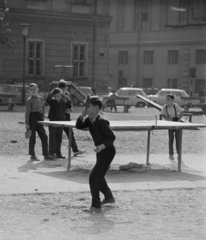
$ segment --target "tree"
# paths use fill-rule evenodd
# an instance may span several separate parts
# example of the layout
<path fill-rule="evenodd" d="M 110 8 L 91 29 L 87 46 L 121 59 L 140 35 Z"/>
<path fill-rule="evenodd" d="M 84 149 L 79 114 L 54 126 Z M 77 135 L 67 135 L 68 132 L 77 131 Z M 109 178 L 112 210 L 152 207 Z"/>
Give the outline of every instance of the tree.
<path fill-rule="evenodd" d="M 6 12 L 7 14 L 9 10 L 6 6 L 7 1 L 5 0 L 0 0 L 0 44 L 4 45 L 7 49 L 13 51 L 11 52 L 16 53 L 15 40 L 11 39 L 7 36 L 10 31 L 11 33 L 11 29 L 7 28 L 8 24 L 5 20 Z"/>

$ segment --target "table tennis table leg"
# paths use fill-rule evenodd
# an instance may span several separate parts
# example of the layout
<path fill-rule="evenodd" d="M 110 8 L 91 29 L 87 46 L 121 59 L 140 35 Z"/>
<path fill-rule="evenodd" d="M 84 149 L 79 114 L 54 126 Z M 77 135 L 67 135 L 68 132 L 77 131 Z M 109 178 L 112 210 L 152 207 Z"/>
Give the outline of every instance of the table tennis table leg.
<path fill-rule="evenodd" d="M 73 128 L 69 127 L 69 131 L 68 146 L 68 163 L 67 170 L 70 170 L 71 164 L 71 149 L 72 135 L 72 129 Z"/>
<path fill-rule="evenodd" d="M 178 161 L 178 171 L 181 171 L 181 167 L 182 155 L 182 136 L 183 130 L 181 129 L 177 130 L 179 131 L 179 146 Z"/>
<path fill-rule="evenodd" d="M 151 130 L 148 130 L 148 132 L 147 136 L 148 134 L 147 139 L 147 149 L 146 162 L 147 167 L 149 164 L 149 160 L 150 146 L 150 140 Z"/>

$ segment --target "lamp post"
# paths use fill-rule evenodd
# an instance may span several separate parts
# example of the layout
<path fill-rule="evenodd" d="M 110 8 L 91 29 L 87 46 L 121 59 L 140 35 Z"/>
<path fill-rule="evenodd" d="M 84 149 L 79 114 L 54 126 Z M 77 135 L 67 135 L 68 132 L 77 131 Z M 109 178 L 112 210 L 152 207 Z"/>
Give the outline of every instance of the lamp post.
<path fill-rule="evenodd" d="M 26 57 L 26 38 L 28 34 L 28 27 L 31 25 L 27 23 L 22 23 L 18 25 L 22 27 L 23 44 L 23 81 L 22 96 L 22 105 L 26 106 L 25 105 L 26 101 L 25 86 L 25 73 Z"/>

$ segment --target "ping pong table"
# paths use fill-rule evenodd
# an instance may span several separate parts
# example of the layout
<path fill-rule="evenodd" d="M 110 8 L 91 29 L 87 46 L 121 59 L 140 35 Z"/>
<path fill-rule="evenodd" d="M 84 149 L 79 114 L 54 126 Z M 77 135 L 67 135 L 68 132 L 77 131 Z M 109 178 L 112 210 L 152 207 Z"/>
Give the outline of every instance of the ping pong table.
<path fill-rule="evenodd" d="M 206 127 L 206 124 L 199 124 L 191 123 L 187 122 L 187 123 L 159 120 L 155 119 L 156 120 L 142 121 L 110 121 L 110 126 L 112 130 L 117 131 L 147 131 L 147 145 L 146 160 L 146 164 L 149 165 L 150 142 L 150 140 L 151 132 L 155 130 L 163 130 L 178 129 L 180 133 L 179 135 L 180 139 L 179 144 L 179 149 L 180 149 L 178 161 L 178 171 L 181 171 L 182 151 L 182 139 L 183 129 L 196 129 Z M 68 127 L 69 129 L 69 139 L 71 139 L 72 133 L 72 128 L 75 128 L 76 122 L 77 121 L 41 121 L 37 122 L 46 126 L 52 125 L 50 126 L 57 127 Z M 68 141 L 68 167 L 67 169 L 69 170 L 71 166 L 71 141 Z"/>

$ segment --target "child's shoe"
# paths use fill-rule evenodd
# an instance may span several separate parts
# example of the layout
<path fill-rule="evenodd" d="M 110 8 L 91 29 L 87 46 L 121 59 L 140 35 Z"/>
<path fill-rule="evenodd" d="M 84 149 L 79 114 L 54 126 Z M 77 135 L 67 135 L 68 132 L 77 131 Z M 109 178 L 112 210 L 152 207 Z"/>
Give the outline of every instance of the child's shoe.
<path fill-rule="evenodd" d="M 74 152 L 74 156 L 76 156 L 84 153 L 86 151 L 82 151 L 78 150 L 77 152 Z"/>
<path fill-rule="evenodd" d="M 46 155 L 48 156 L 44 156 L 44 160 L 47 161 L 55 161 L 57 160 L 50 155 Z"/>
<path fill-rule="evenodd" d="M 174 160 L 174 156 L 173 155 L 169 155 L 169 159 L 172 160 Z"/>
<path fill-rule="evenodd" d="M 40 159 L 39 159 L 34 155 L 32 155 L 30 159 L 32 161 L 40 161 Z"/>
<path fill-rule="evenodd" d="M 65 156 L 59 155 L 57 155 L 57 158 L 60 159 L 65 159 Z"/>

